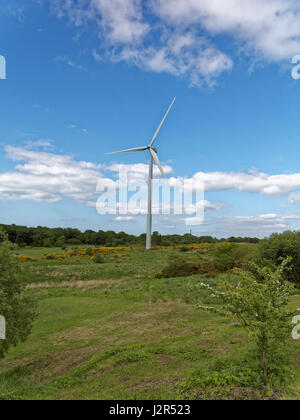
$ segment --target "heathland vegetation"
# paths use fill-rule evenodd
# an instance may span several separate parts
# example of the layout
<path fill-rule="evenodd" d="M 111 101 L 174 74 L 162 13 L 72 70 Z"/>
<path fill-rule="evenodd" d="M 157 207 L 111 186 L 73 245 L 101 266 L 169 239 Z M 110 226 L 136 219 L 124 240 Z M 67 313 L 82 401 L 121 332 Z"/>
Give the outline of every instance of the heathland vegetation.
<path fill-rule="evenodd" d="M 23 319 L 28 321 L 25 343 L 17 342 L 0 362 L 0 399 L 170 399 L 174 398 L 227 399 L 271 399 L 300 398 L 300 342 L 292 339 L 292 319 L 300 305 L 300 245 L 300 232 L 287 232 L 261 241 L 240 239 L 202 241 L 202 237 L 189 243 L 190 235 L 169 237 L 170 242 L 174 238 L 179 242 L 163 244 L 166 238 L 155 233 L 153 238 L 160 238 L 151 251 L 145 251 L 139 240 L 111 246 L 111 242 L 85 244 L 82 236 L 78 245 L 68 242 L 68 235 L 62 243 L 49 246 L 31 246 L 20 236 L 12 238 L 14 226 L 5 229 L 15 246 L 0 235 L 5 263 L 15 268 L 11 271 L 12 278 L 22 278 L 22 289 L 18 289 L 23 300 L 31 303 L 32 312 L 24 313 Z M 32 327 L 35 312 L 33 301 L 38 303 L 38 316 Z M 32 235 L 43 235 L 36 229 Z M 62 237 L 63 229 L 56 232 Z M 22 308 L 16 300 L 16 308 Z M 0 294 L 4 283 L 0 283 Z"/>

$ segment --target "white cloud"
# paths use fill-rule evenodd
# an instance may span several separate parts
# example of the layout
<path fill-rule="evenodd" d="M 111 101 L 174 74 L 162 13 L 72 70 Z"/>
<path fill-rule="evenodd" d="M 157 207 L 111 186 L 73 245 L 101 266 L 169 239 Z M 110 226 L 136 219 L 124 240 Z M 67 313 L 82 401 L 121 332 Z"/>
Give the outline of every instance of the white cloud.
<path fill-rule="evenodd" d="M 149 30 L 150 28 L 149 24 L 143 21 L 141 0 L 91 0 L 91 8 L 98 12 L 101 20 L 101 29 L 106 40 L 113 44 L 117 43 L 126 44 L 133 44 L 140 43 Z"/>
<path fill-rule="evenodd" d="M 143 49 L 139 48 L 125 47 L 111 58 L 115 61 L 127 61 L 143 69 L 157 73 L 166 72 L 179 77 L 188 77 L 191 86 L 200 86 L 203 82 L 212 87 L 215 83 L 215 79 L 223 73 L 231 70 L 233 66 L 232 60 L 225 54 L 221 52 L 206 39 L 195 35 L 188 31 L 184 33 L 174 34 L 170 33 L 167 40 L 156 46 L 150 46 Z"/>
<path fill-rule="evenodd" d="M 114 163 L 109 165 L 105 165 L 106 170 L 114 173 L 120 180 L 123 185 L 136 186 L 143 186 L 148 179 L 149 173 L 149 165 L 140 163 L 134 164 L 120 164 Z M 153 171 L 153 177 L 157 179 L 161 178 L 161 174 L 157 166 L 154 164 Z M 172 167 L 168 165 L 163 165 L 164 172 L 167 175 L 173 172 Z"/>
<path fill-rule="evenodd" d="M 226 54 L 222 52 L 203 35 L 199 35 L 199 31 L 179 28 L 171 28 L 162 21 L 158 23 L 156 14 L 152 14 L 151 25 L 145 16 L 151 16 L 151 10 L 140 0 L 86 0 L 78 3 L 72 0 L 52 0 L 52 8 L 59 18 L 68 16 L 72 23 L 78 26 L 89 20 L 95 21 L 99 26 L 101 43 L 98 48 L 102 50 L 101 56 L 95 48 L 92 54 L 97 62 L 105 57 L 115 62 L 123 61 L 128 62 L 145 70 L 158 73 L 166 72 L 179 77 L 186 77 L 191 85 L 200 85 L 204 82 L 210 86 L 214 85 L 215 79 L 223 73 L 231 70 L 233 65 L 232 61 Z M 63 56 L 58 59 L 75 68 L 75 63 L 67 57 Z"/>
<path fill-rule="evenodd" d="M 41 140 L 34 141 L 30 140 L 25 143 L 26 144 L 26 148 L 30 149 L 41 148 L 46 151 L 54 150 L 53 141 L 52 139 L 39 139 Z"/>
<path fill-rule="evenodd" d="M 223 234 L 238 235 L 254 235 L 260 237 L 267 235 L 273 232 L 280 232 L 286 230 L 292 229 L 292 226 L 290 222 L 300 221 L 300 213 L 295 213 L 293 214 L 265 214 L 253 216 L 246 216 L 224 217 L 218 218 L 217 222 L 220 226 L 220 230 L 222 230 Z"/>
<path fill-rule="evenodd" d="M 32 150 L 20 147 L 6 146 L 5 150 L 8 158 L 17 162 L 24 162 L 17 164 L 14 171 L 10 172 L 0 173 L 0 200 L 18 200 L 27 199 L 36 201 L 57 202 L 61 200 L 65 197 L 84 202 L 93 199 L 96 194 L 95 185 L 101 180 L 104 186 L 110 186 L 113 181 L 104 177 L 100 172 L 101 166 L 89 162 L 81 161 L 77 161 L 70 156 Z"/>
<path fill-rule="evenodd" d="M 172 186 L 180 187 L 184 181 L 186 186 L 191 188 L 196 185 L 204 185 L 205 192 L 227 190 L 233 189 L 239 191 L 262 194 L 272 196 L 282 196 L 300 189 L 300 173 L 271 175 L 254 171 L 248 173 L 228 172 L 197 172 L 192 178 L 186 179 L 180 177 L 176 178 L 171 178 L 169 182 Z"/>
<path fill-rule="evenodd" d="M 15 171 L 0 173 L 0 199 L 21 199 L 25 198 L 44 201 L 58 201 L 65 197 L 85 202 L 93 202 L 97 196 L 96 185 L 99 192 L 104 187 L 114 188 L 118 187 L 117 179 L 120 172 L 122 181 L 120 187 L 124 188 L 127 175 L 129 187 L 138 187 L 143 186 L 143 192 L 147 188 L 146 183 L 148 176 L 148 165 L 140 163 L 127 165 L 114 163 L 98 165 L 92 162 L 80 161 L 75 160 L 72 156 L 54 153 L 48 150 L 53 147 L 51 140 L 30 141 L 23 147 L 5 146 L 6 154 L 9 159 L 16 162 Z M 248 173 L 230 172 L 199 172 L 190 178 L 176 177 L 169 178 L 170 185 L 181 190 L 184 186 L 187 192 L 191 192 L 194 187 L 199 188 L 204 185 L 204 192 L 234 190 L 242 192 L 256 193 L 268 196 L 288 196 L 290 203 L 300 202 L 300 173 L 271 175 L 253 171 Z M 204 200 L 203 204 L 206 212 L 222 209 L 223 203 L 213 203 Z M 167 176 L 171 174 L 173 170 L 170 165 L 162 165 Z M 158 179 L 162 176 L 155 164 L 154 169 L 154 177 Z M 108 176 L 104 172 L 113 174 Z"/>
<path fill-rule="evenodd" d="M 194 204 L 183 205 L 178 203 L 162 202 L 152 201 L 152 215 L 165 215 L 170 214 L 174 216 L 182 223 L 190 222 L 189 224 L 203 224 L 203 217 L 199 216 L 194 216 L 197 209 L 197 214 L 203 214 L 219 210 L 223 208 L 225 204 L 219 203 L 214 203 L 207 200 L 202 200 Z M 131 215 L 147 215 L 148 211 L 148 200 L 132 201 L 130 200 L 116 203 L 112 201 L 108 206 L 106 202 L 100 200 L 96 203 L 90 202 L 87 204 L 92 207 L 97 207 L 101 215 L 104 209 L 108 214 Z M 178 215 L 190 215 L 194 217 L 178 218 Z"/>
<path fill-rule="evenodd" d="M 300 6 L 298 0 L 200 0 L 152 0 L 153 10 L 166 22 L 175 26 L 192 27 L 200 26 L 212 35 L 219 34 L 231 34 L 240 45 L 245 47 L 248 52 L 271 61 L 278 61 L 289 59 L 296 53 L 300 52 Z"/>
<path fill-rule="evenodd" d="M 90 21 L 96 22 L 99 27 L 101 41 L 99 51 L 93 50 L 93 56 L 98 61 L 106 57 L 116 62 L 125 61 L 151 72 L 166 72 L 179 77 L 186 77 L 191 85 L 199 86 L 204 83 L 212 87 L 222 74 L 231 70 L 233 66 L 233 60 L 225 51 L 221 51 L 217 45 L 216 35 L 226 35 L 231 42 L 238 54 L 244 54 L 252 57 L 252 62 L 260 61 L 277 62 L 290 59 L 300 51 L 300 7 L 299 0 L 153 0 L 146 2 L 140 0 L 51 0 L 52 8 L 59 18 L 67 16 L 76 27 Z M 66 57 L 61 57 L 67 64 L 75 66 L 74 62 Z"/>
<path fill-rule="evenodd" d="M 288 198 L 290 203 L 294 204 L 300 202 L 300 192 L 294 192 L 290 194 Z"/>
<path fill-rule="evenodd" d="M 84 24 L 88 20 L 93 18 L 94 16 L 92 9 L 89 7 L 91 2 L 90 0 L 51 0 L 50 3 L 52 12 L 53 12 L 60 18 L 66 17 L 67 15 L 73 25 L 78 26 Z"/>
<path fill-rule="evenodd" d="M 137 219 L 131 216 L 118 216 L 114 218 L 113 221 L 118 222 L 136 222 L 137 220 Z"/>

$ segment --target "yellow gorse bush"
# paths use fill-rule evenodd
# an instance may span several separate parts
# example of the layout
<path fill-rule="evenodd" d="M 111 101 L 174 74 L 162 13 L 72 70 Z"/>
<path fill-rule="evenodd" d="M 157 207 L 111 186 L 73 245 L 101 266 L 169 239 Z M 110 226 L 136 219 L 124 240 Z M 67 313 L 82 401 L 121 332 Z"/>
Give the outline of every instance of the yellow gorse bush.
<path fill-rule="evenodd" d="M 100 255 L 103 259 L 110 258 L 117 258 L 120 262 L 122 258 L 126 258 L 130 259 L 130 252 L 134 251 L 143 251 L 144 249 L 135 245 L 131 246 L 105 247 L 98 247 L 76 248 L 69 250 L 60 252 L 44 254 L 43 259 L 50 260 L 62 261 L 73 258 L 80 263 L 83 259 L 93 261 L 95 260 L 95 256 Z M 179 250 L 184 247 L 191 251 L 198 251 L 205 254 L 215 249 L 217 245 L 209 243 L 202 243 L 200 244 L 190 244 L 184 245 L 180 244 L 169 246 L 154 246 L 151 250 L 164 250 L 168 249 Z M 21 262 L 37 261 L 36 257 L 22 256 L 17 259 Z"/>
<path fill-rule="evenodd" d="M 71 258 L 77 258 L 77 262 L 83 258 L 93 261 L 95 256 L 99 255 L 103 258 L 107 257 L 114 254 L 117 258 L 121 258 L 125 255 L 120 252 L 130 252 L 134 250 L 134 247 L 129 247 L 122 246 L 118 247 L 110 247 L 88 248 L 79 248 L 57 253 L 47 254 L 44 255 L 44 259 L 51 260 L 65 260 Z"/>
<path fill-rule="evenodd" d="M 34 262 L 38 260 L 34 257 L 26 256 L 20 256 L 16 259 L 20 262 Z"/>

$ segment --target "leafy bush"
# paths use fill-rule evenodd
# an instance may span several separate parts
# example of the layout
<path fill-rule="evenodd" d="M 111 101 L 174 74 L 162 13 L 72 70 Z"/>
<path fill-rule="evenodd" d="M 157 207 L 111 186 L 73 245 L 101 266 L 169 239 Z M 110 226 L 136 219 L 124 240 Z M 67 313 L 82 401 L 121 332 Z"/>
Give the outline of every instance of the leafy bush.
<path fill-rule="evenodd" d="M 3 231 L 4 230 L 0 228 L 0 244 L 4 242 L 8 242 L 8 235 Z"/>
<path fill-rule="evenodd" d="M 233 268 L 235 266 L 236 262 L 234 258 L 234 257 L 225 254 L 215 258 L 213 262 L 213 265 L 216 270 L 220 272 L 224 272 L 229 270 Z"/>
<path fill-rule="evenodd" d="M 100 254 L 96 254 L 94 258 L 94 262 L 98 264 L 100 264 L 104 263 L 104 259 Z"/>
<path fill-rule="evenodd" d="M 37 260 L 37 258 L 29 256 L 19 256 L 17 260 L 20 262 L 36 262 Z"/>
<path fill-rule="evenodd" d="M 223 271 L 231 270 L 234 266 L 235 267 L 243 268 L 247 262 L 254 249 L 254 245 L 249 244 L 224 243 L 218 245 L 215 251 L 214 265 L 217 270 L 222 272 Z"/>
<path fill-rule="evenodd" d="M 0 245 L 0 314 L 6 319 L 6 340 L 0 340 L 0 358 L 4 356 L 12 345 L 16 345 L 21 341 L 25 341 L 31 330 L 33 322 L 36 316 L 34 301 L 25 294 L 25 284 L 23 277 L 24 273 L 16 262 L 15 258 L 10 250 L 10 243 L 4 240 Z"/>
<path fill-rule="evenodd" d="M 224 291 L 220 291 L 206 284 L 201 283 L 200 287 L 208 291 L 211 295 L 222 306 L 210 307 L 199 306 L 200 308 L 234 318 L 240 325 L 246 329 L 256 344 L 257 352 L 263 374 L 264 383 L 267 384 L 271 378 L 273 382 L 279 372 L 274 369 L 280 366 L 288 366 L 289 362 L 286 354 L 286 350 L 291 331 L 291 320 L 294 314 L 287 309 L 289 302 L 289 296 L 293 293 L 293 288 L 290 283 L 286 281 L 284 273 L 288 272 L 291 258 L 288 258 L 282 262 L 280 266 L 274 271 L 266 267 L 261 267 L 254 265 L 252 273 L 236 269 L 236 275 L 238 283 L 224 282 Z"/>
<path fill-rule="evenodd" d="M 169 257 L 168 264 L 160 273 L 156 275 L 156 278 L 161 278 L 182 277 L 189 276 L 198 273 L 199 268 L 199 264 L 190 262 L 183 257 L 177 254 L 178 255 L 173 255 Z"/>
<path fill-rule="evenodd" d="M 189 374 L 185 378 L 181 379 L 177 385 L 179 388 L 181 395 L 184 395 L 191 400 L 191 396 L 203 399 L 230 399 L 228 400 L 247 399 L 280 399 L 281 393 L 278 387 L 285 383 L 291 372 L 289 368 L 283 362 L 282 366 L 277 360 L 276 366 L 274 363 L 274 370 L 270 370 L 271 381 L 274 389 L 263 389 L 264 383 L 261 373 L 261 368 L 255 353 L 251 352 L 245 356 L 236 360 L 231 358 L 233 356 L 219 358 L 215 359 L 212 363 Z"/>
<path fill-rule="evenodd" d="M 93 256 L 93 253 L 92 248 L 87 248 L 85 251 L 85 255 L 89 256 Z"/>
<path fill-rule="evenodd" d="M 55 245 L 56 247 L 60 247 L 61 248 L 66 246 L 65 243 L 65 238 L 64 236 L 60 236 L 56 241 Z"/>
<path fill-rule="evenodd" d="M 168 264 L 161 272 L 156 275 L 156 278 L 164 278 L 181 277 L 185 277 L 197 274 L 205 275 L 207 277 L 213 277 L 217 274 L 211 261 L 201 260 L 198 262 L 194 262 L 187 259 L 182 256 L 177 254 L 178 255 L 173 255 L 169 257 Z"/>
<path fill-rule="evenodd" d="M 206 277 L 214 277 L 217 273 L 212 261 L 204 261 L 200 263 L 198 267 L 198 273 L 205 276 Z"/>
<path fill-rule="evenodd" d="M 215 252 L 215 256 L 218 257 L 225 255 L 232 255 L 233 250 L 234 250 L 240 245 L 238 245 L 234 243 L 222 243 L 217 246 Z"/>
<path fill-rule="evenodd" d="M 236 261 L 233 255 L 233 251 L 238 247 L 238 245 L 233 243 L 225 243 L 217 246 L 213 263 L 216 270 L 220 272 L 224 272 L 229 270 L 236 266 Z"/>
<path fill-rule="evenodd" d="M 297 287 L 300 287 L 300 232 L 295 232 L 287 231 L 281 234 L 273 234 L 267 239 L 261 241 L 250 260 L 261 266 L 265 265 L 271 268 L 275 268 L 281 265 L 282 260 L 288 257 L 292 257 L 292 269 L 286 272 L 286 279 L 296 284 Z"/>
<path fill-rule="evenodd" d="M 54 247 L 53 246 L 53 241 L 49 238 L 47 239 L 45 239 L 43 243 L 43 247 L 48 248 Z"/>
<path fill-rule="evenodd" d="M 179 251 L 184 253 L 189 251 L 189 248 L 188 247 L 184 245 L 185 246 L 183 246 L 179 249 L 181 250 Z"/>

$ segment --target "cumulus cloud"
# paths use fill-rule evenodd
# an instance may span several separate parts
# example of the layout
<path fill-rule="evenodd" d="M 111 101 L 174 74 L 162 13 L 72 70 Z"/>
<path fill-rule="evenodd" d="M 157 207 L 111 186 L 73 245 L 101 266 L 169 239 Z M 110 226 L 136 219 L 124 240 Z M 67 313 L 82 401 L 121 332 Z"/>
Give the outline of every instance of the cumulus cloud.
<path fill-rule="evenodd" d="M 106 178 L 100 173 L 101 166 L 89 162 L 81 161 L 76 161 L 72 156 L 55 154 L 43 151 L 37 151 L 22 147 L 6 146 L 5 150 L 7 157 L 16 162 L 23 162 L 16 164 L 15 170 L 10 172 L 0 173 L 0 200 L 18 200 L 27 199 L 36 201 L 55 202 L 61 201 L 65 197 L 81 201 L 93 199 L 95 195 L 95 186 L 100 179 L 106 187 L 115 181 Z"/>
<path fill-rule="evenodd" d="M 197 30 L 170 26 L 158 18 L 158 14 L 141 0 L 84 0 L 77 2 L 70 0 L 52 0 L 52 8 L 59 18 L 68 17 L 74 25 L 80 25 L 88 21 L 94 21 L 99 27 L 99 33 L 101 41 L 99 47 L 101 54 L 94 48 L 92 54 L 96 61 L 100 61 L 104 57 L 108 58 L 114 62 L 126 61 L 145 70 L 157 73 L 165 72 L 180 77 L 187 77 L 190 84 L 199 86 L 204 83 L 213 86 L 217 77 L 223 73 L 231 70 L 233 65 L 232 60 L 206 37 Z M 74 64 L 67 56 L 60 59 L 70 65 Z"/>
<path fill-rule="evenodd" d="M 51 0 L 52 9 L 59 18 L 68 17 L 73 24 L 78 26 L 88 22 L 94 22 L 98 25 L 101 42 L 92 54 L 97 61 L 105 57 L 115 62 L 122 61 L 128 62 L 148 71 L 169 73 L 175 76 L 187 78 L 191 86 L 199 86 L 204 83 L 212 87 L 222 74 L 231 70 L 233 66 L 233 59 L 227 52 L 217 46 L 216 35 L 226 35 L 239 54 L 250 56 L 255 61 L 281 62 L 300 52 L 300 6 L 298 0 L 153 0 L 147 2 L 137 0 Z M 75 64 L 72 60 L 64 59 L 70 65 Z"/>
<path fill-rule="evenodd" d="M 96 12 L 98 12 L 101 20 L 101 29 L 106 40 L 113 44 L 117 43 L 126 44 L 140 43 L 141 41 L 148 32 L 150 28 L 149 24 L 143 21 L 142 10 L 142 5 L 140 0 L 91 0 L 91 7 Z"/>
<path fill-rule="evenodd" d="M 157 45 L 152 45 L 144 48 L 128 46 L 114 53 L 111 57 L 114 62 L 123 61 L 127 61 L 145 70 L 157 73 L 166 72 L 178 77 L 188 77 L 190 86 L 201 86 L 204 82 L 211 87 L 216 83 L 216 79 L 224 72 L 230 71 L 233 66 L 232 60 L 224 53 L 220 51 L 205 38 L 197 36 L 189 31 L 174 33 L 171 30 L 166 39 Z"/>
<path fill-rule="evenodd" d="M 289 59 L 300 50 L 300 6 L 298 0 L 200 0 L 152 0 L 153 10 L 166 22 L 175 26 L 194 27 L 200 25 L 212 34 L 231 34 L 235 40 L 245 47 L 247 52 L 257 55 L 271 61 L 278 61 Z"/>
<path fill-rule="evenodd" d="M 0 199 L 27 199 L 43 201 L 56 202 L 65 197 L 88 203 L 95 203 L 98 194 L 106 189 L 110 190 L 121 189 L 127 186 L 132 187 L 132 193 L 137 188 L 145 192 L 147 188 L 148 165 L 140 163 L 127 165 L 115 163 L 107 164 L 96 164 L 91 162 L 79 161 L 69 155 L 57 154 L 50 150 L 54 147 L 50 140 L 40 140 L 35 142 L 31 141 L 24 147 L 6 146 L 5 149 L 7 158 L 17 163 L 13 171 L 0 173 Z M 196 191 L 201 191 L 203 187 L 205 192 L 233 190 L 242 192 L 255 193 L 270 196 L 288 196 L 290 203 L 296 203 L 300 201 L 300 173 L 272 175 L 254 171 L 248 173 L 230 172 L 198 172 L 190 178 L 178 177 L 169 177 L 169 182 L 172 187 L 190 194 Z M 204 200 L 199 202 L 205 208 L 205 212 L 220 210 L 224 204 L 219 203 L 212 203 Z M 155 164 L 154 169 L 154 191 L 157 183 L 163 187 L 165 182 L 158 179 L 162 176 Z M 170 176 L 173 170 L 170 165 L 163 165 L 165 173 Z M 145 194 L 144 198 L 145 204 L 147 199 Z"/>
<path fill-rule="evenodd" d="M 126 165 L 113 164 L 107 165 L 96 164 L 91 162 L 79 161 L 68 155 L 58 154 L 47 150 L 53 147 L 50 140 L 29 141 L 25 147 L 17 147 L 9 145 L 5 147 L 6 157 L 16 163 L 13 171 L 0 173 L 0 200 L 21 200 L 26 199 L 35 201 L 54 202 L 60 201 L 64 198 L 70 198 L 93 206 L 100 192 L 107 190 L 113 191 L 126 185 L 118 182 L 119 173 L 127 174 L 129 186 L 134 186 L 146 181 L 148 176 L 148 165 L 144 164 Z M 154 166 L 154 176 L 160 177 L 159 169 Z M 172 168 L 168 166 L 163 166 L 166 173 L 172 172 Z M 109 173 L 114 176 L 105 176 L 104 172 Z"/>
<path fill-rule="evenodd" d="M 257 193 L 272 196 L 282 196 L 300 189 L 300 173 L 271 175 L 260 172 L 252 171 L 248 173 L 230 172 L 198 172 L 192 177 L 187 179 L 179 177 L 170 179 L 170 184 L 175 187 L 179 187 L 184 183 L 187 189 L 191 189 L 198 185 L 200 186 L 204 185 L 205 192 L 212 191 L 230 190 L 232 189 L 243 192 Z M 297 196 L 291 196 L 291 200 Z"/>

